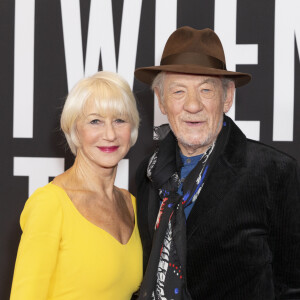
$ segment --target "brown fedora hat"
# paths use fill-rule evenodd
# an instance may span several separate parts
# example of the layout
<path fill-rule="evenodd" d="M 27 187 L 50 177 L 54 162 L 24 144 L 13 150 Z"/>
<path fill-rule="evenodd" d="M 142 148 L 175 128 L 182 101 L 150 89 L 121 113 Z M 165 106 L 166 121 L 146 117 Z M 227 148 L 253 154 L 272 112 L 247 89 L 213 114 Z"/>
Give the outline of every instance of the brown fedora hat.
<path fill-rule="evenodd" d="M 208 28 L 202 30 L 198 30 L 187 26 L 184 26 L 173 32 L 167 41 L 162 56 L 161 61 L 159 66 L 145 67 L 136 69 L 135 73 L 135 77 L 144 83 L 151 84 L 157 74 L 162 71 L 179 73 L 203 75 L 218 76 L 224 76 L 230 78 L 235 81 L 235 86 L 238 87 L 245 85 L 251 80 L 251 74 L 227 71 L 224 51 L 220 39 L 214 31 Z"/>

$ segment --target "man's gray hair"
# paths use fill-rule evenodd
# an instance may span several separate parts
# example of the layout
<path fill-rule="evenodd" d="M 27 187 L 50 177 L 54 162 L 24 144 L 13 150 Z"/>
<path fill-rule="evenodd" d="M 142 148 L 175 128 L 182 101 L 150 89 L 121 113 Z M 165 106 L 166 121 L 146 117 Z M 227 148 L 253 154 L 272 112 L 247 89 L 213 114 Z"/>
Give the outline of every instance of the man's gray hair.
<path fill-rule="evenodd" d="M 162 101 L 163 101 L 164 91 L 164 86 L 163 88 L 166 72 L 161 71 L 163 72 L 158 73 L 154 79 L 151 87 L 153 91 L 156 89 L 157 89 L 160 95 Z"/>
<path fill-rule="evenodd" d="M 227 97 L 227 92 L 230 82 L 234 82 L 234 80 L 230 78 L 222 76 L 220 78 L 222 82 L 223 92 L 223 101 L 225 101 Z"/>

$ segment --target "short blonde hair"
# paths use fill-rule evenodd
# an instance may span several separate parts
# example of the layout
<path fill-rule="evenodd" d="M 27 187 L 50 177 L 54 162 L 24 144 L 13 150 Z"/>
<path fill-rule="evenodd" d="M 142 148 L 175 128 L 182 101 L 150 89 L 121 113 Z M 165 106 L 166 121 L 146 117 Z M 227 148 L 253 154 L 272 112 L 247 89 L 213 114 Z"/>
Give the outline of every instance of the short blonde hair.
<path fill-rule="evenodd" d="M 61 128 L 64 133 L 69 146 L 73 154 L 76 155 L 79 143 L 76 131 L 76 125 L 79 118 L 84 115 L 85 108 L 89 104 L 93 104 L 97 109 L 100 114 L 104 116 L 109 115 L 116 117 L 125 117 L 131 123 L 131 147 L 135 144 L 138 135 L 139 119 L 135 98 L 128 83 L 119 75 L 115 73 L 104 71 L 100 71 L 93 75 L 82 79 L 72 88 L 65 102 L 61 117 Z"/>

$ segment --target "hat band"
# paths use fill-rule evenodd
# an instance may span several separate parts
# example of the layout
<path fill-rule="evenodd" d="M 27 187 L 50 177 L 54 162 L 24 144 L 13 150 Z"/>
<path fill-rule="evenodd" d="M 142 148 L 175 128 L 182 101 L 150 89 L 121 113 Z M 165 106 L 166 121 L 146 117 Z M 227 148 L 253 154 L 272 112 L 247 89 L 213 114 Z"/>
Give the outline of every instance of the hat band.
<path fill-rule="evenodd" d="M 225 63 L 220 60 L 216 58 L 202 53 L 186 52 L 185 53 L 181 53 L 170 55 L 166 57 L 161 60 L 161 65 L 181 65 L 186 64 L 199 65 L 203 67 L 215 68 L 216 69 L 226 70 L 226 66 Z"/>

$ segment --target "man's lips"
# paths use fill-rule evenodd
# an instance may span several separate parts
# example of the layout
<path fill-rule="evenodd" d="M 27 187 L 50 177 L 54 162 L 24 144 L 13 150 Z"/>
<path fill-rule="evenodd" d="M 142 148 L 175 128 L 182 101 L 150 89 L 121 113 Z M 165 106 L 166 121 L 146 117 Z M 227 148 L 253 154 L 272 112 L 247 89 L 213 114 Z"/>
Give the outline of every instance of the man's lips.
<path fill-rule="evenodd" d="M 112 146 L 108 147 L 98 147 L 99 150 L 106 153 L 111 153 L 116 151 L 119 147 L 120 146 Z"/>
<path fill-rule="evenodd" d="M 191 121 L 187 120 L 183 122 L 186 123 L 188 125 L 193 126 L 200 125 L 204 124 L 205 121 Z"/>

